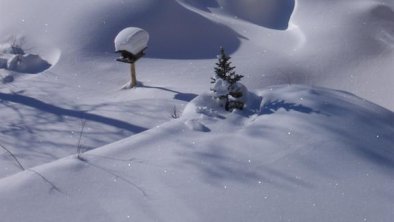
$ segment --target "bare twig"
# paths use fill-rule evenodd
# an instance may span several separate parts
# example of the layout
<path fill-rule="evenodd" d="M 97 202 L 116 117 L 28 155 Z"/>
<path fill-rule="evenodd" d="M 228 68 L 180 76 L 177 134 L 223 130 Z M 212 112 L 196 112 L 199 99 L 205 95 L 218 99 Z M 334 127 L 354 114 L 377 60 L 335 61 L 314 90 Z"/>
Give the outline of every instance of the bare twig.
<path fill-rule="evenodd" d="M 0 147 L 4 149 L 15 161 L 22 170 L 26 170 L 25 169 L 21 163 L 17 158 L 11 151 L 1 144 L 0 143 Z"/>
<path fill-rule="evenodd" d="M 59 193 L 63 193 L 62 192 L 55 184 L 50 181 L 40 173 L 32 169 L 28 169 L 28 171 L 30 171 L 37 175 L 44 181 L 51 186 L 51 190 L 50 188 L 51 191 L 54 190 Z"/>
<path fill-rule="evenodd" d="M 28 169 L 24 168 L 20 161 L 17 158 L 11 151 L 4 146 L 5 145 L 0 144 L 0 147 L 4 149 L 15 161 L 22 170 L 26 170 L 32 172 L 37 175 L 47 183 L 51 185 L 51 190 L 54 190 L 60 193 L 62 193 L 60 189 L 45 177 L 43 175 L 36 171 L 32 169 Z"/>
<path fill-rule="evenodd" d="M 12 54 L 19 55 L 25 54 L 25 51 L 23 50 L 23 46 L 25 43 L 25 39 L 23 38 L 19 38 L 16 36 L 12 36 L 10 40 L 11 44 L 10 42 L 11 49 L 10 49 Z"/>
<path fill-rule="evenodd" d="M 90 154 L 86 153 L 85 152 L 84 156 L 91 156 L 97 158 L 111 160 L 123 162 L 135 162 L 135 158 L 125 159 L 116 158 L 112 157 L 103 156 L 89 153 Z"/>
<path fill-rule="evenodd" d="M 174 104 L 173 109 L 173 111 L 171 115 L 172 118 L 174 119 L 178 119 L 180 117 L 177 110 L 177 108 Z"/>
<path fill-rule="evenodd" d="M 80 154 L 82 153 L 81 150 L 81 142 L 84 131 L 84 130 L 86 123 L 86 119 L 83 119 L 81 122 L 82 126 L 81 124 L 81 128 L 78 141 L 77 146 L 77 156 L 79 160 L 81 158 Z"/>
<path fill-rule="evenodd" d="M 98 165 L 96 165 L 92 163 L 87 159 L 85 158 L 83 158 L 79 160 L 91 166 L 92 167 L 102 171 L 114 177 L 116 178 L 114 179 L 119 179 L 127 184 L 128 184 L 133 187 L 140 192 L 145 197 L 147 197 L 148 196 L 146 192 L 140 187 L 136 184 L 126 178 L 121 176 L 110 170 Z"/>

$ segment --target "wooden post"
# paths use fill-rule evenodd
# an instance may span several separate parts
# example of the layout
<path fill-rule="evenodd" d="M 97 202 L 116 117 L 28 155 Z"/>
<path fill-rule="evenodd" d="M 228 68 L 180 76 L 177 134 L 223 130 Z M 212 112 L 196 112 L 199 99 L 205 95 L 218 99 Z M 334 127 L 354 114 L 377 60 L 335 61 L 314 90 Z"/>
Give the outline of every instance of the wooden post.
<path fill-rule="evenodd" d="M 132 88 L 137 86 L 136 71 L 135 67 L 135 63 L 133 63 L 135 62 L 131 63 L 131 82 L 130 87 Z"/>

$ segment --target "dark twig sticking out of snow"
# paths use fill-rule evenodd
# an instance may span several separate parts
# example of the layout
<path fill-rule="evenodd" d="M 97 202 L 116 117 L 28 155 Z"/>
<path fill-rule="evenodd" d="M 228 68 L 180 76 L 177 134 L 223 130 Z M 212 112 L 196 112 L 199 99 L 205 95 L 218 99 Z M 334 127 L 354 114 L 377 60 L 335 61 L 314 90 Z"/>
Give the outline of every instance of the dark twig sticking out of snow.
<path fill-rule="evenodd" d="M 177 108 L 174 104 L 173 109 L 171 116 L 173 119 L 178 119 L 180 117 L 178 111 L 177 112 Z"/>
<path fill-rule="evenodd" d="M 128 184 L 139 191 L 145 197 L 147 197 L 148 196 L 146 192 L 140 187 L 136 184 L 126 178 L 119 175 L 115 173 L 110 170 L 98 165 L 92 163 L 86 158 L 80 157 L 82 158 L 77 158 L 81 161 L 92 167 L 102 171 L 115 177 L 115 179 L 119 179 L 127 184 Z"/>
<path fill-rule="evenodd" d="M 26 169 L 12 152 L 4 146 L 5 145 L 0 144 L 0 147 L 6 151 L 15 161 L 17 163 L 21 170 L 25 171 L 26 170 L 32 172 L 36 175 L 37 175 L 43 180 L 51 186 L 51 191 L 54 190 L 60 193 L 62 193 L 62 191 L 55 185 L 44 176 L 40 173 L 32 169 Z"/>
<path fill-rule="evenodd" d="M 44 181 L 51 186 L 51 187 L 50 191 L 54 190 L 59 193 L 63 193 L 54 183 L 49 180 L 44 176 L 40 173 L 32 169 L 29 169 L 27 170 L 35 174 L 36 175 L 37 175 Z"/>
<path fill-rule="evenodd" d="M 1 144 L 0 143 L 0 147 L 6 151 L 15 161 L 17 163 L 21 170 L 25 170 L 25 169 L 21 163 L 17 158 L 11 151 Z"/>
<path fill-rule="evenodd" d="M 88 153 L 90 154 L 85 153 L 84 156 L 90 156 L 95 158 L 104 159 L 116 161 L 125 162 L 135 162 L 135 158 L 124 159 L 118 158 L 108 156 L 104 156 L 95 154 Z"/>
<path fill-rule="evenodd" d="M 143 196 L 147 196 L 146 192 L 140 187 L 134 183 L 127 179 L 103 167 L 96 165 L 92 163 L 86 158 L 82 156 L 81 142 L 86 124 L 86 119 L 83 119 L 81 122 L 81 128 L 77 145 L 77 159 L 95 168 L 103 171 L 113 176 L 117 179 L 119 179 L 132 186 L 141 192 Z M 55 185 L 54 188 L 56 188 Z M 107 158 L 110 159 L 112 158 Z M 59 189 L 54 189 L 57 190 Z"/>
<path fill-rule="evenodd" d="M 81 128 L 78 141 L 77 146 L 77 157 L 78 159 L 82 159 L 81 155 L 82 151 L 81 141 L 83 136 L 84 130 L 86 123 L 86 119 L 83 119 L 81 122 Z"/>
<path fill-rule="evenodd" d="M 132 186 L 141 192 L 143 196 L 147 196 L 146 192 L 140 187 L 134 183 L 123 177 L 103 167 L 96 165 L 92 163 L 86 158 L 82 156 L 82 149 L 81 142 L 86 124 L 86 119 L 83 119 L 81 122 L 81 128 L 77 145 L 77 159 L 99 170 L 101 170 L 113 176 L 117 179 L 119 179 Z M 44 180 L 47 182 L 51 184 L 56 191 L 59 191 L 59 189 L 47 180 Z M 114 158 L 107 158 L 109 159 L 113 159 Z M 114 159 L 116 160 L 118 160 L 119 159 Z"/>

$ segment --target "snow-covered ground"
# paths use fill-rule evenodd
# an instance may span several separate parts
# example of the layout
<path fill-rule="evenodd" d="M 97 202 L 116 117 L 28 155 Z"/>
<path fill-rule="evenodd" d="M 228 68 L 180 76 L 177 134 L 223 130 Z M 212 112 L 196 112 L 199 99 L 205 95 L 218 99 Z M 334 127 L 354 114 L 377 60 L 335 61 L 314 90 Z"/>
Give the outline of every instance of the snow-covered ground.
<path fill-rule="evenodd" d="M 26 170 L 22 171 L 12 157 L 4 150 L 0 150 L 0 221 L 306 221 L 392 221 L 394 205 L 393 172 L 394 164 L 394 98 L 394 78 L 392 74 L 394 54 L 394 3 L 390 0 L 327 1 L 323 0 L 120 0 L 60 1 L 40 0 L 30 3 L 20 0 L 0 0 L 0 121 L 0 143 L 14 154 Z M 209 97 L 210 77 L 221 45 L 230 53 L 237 72 L 245 76 L 241 81 L 251 90 L 246 110 L 229 113 L 216 106 Z M 114 37 L 123 29 L 130 26 L 149 31 L 150 39 L 146 57 L 137 62 L 137 76 L 141 87 L 128 90 L 120 89 L 129 79 L 129 66 L 115 61 Z M 16 44 L 28 55 L 37 55 L 41 59 L 26 63 L 29 69 L 10 69 L 8 63 L 13 55 L 9 47 Z M 84 153 L 77 159 L 78 144 Z M 183 116 L 174 120 L 174 112 Z"/>

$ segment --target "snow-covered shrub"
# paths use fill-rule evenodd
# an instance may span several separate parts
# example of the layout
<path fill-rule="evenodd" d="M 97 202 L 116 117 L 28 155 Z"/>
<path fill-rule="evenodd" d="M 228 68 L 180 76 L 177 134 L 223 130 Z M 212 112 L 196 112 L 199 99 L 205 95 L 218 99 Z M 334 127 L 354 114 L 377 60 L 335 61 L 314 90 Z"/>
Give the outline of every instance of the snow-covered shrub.
<path fill-rule="evenodd" d="M 0 54 L 0 69 L 3 69 L 7 68 L 7 64 L 8 60 L 6 58 L 2 58 Z"/>
<path fill-rule="evenodd" d="M 12 71 L 24 73 L 38 73 L 47 69 L 52 65 L 38 55 L 26 53 L 22 48 L 22 43 L 17 43 L 19 42 L 13 39 L 13 42 L 0 45 L 0 69 L 6 69 Z"/>
<path fill-rule="evenodd" d="M 237 82 L 233 84 L 230 87 L 228 99 L 228 103 L 226 107 L 227 110 L 237 109 L 241 109 L 242 110 L 247 101 L 248 90 L 247 89 L 242 83 Z"/>
<path fill-rule="evenodd" d="M 6 75 L 5 77 L 1 77 L 1 82 L 4 84 L 13 82 L 15 78 L 14 77 L 13 75 Z"/>
<path fill-rule="evenodd" d="M 15 54 L 11 54 L 11 55 L 8 60 L 7 63 L 6 68 L 9 70 L 16 70 L 18 66 L 21 62 L 20 59 L 20 55 Z"/>
<path fill-rule="evenodd" d="M 226 55 L 224 48 L 221 48 L 220 53 L 221 53 L 218 57 L 218 61 L 215 68 L 215 76 L 211 78 L 212 85 L 211 89 L 214 99 L 218 101 L 219 105 L 223 106 L 227 110 L 239 109 L 243 109 L 246 102 L 248 93 L 247 88 L 242 84 L 238 82 L 244 77 L 238 74 L 234 70 L 236 66 L 231 66 L 230 56 Z"/>
<path fill-rule="evenodd" d="M 26 73 L 38 73 L 43 71 L 47 69 L 51 66 L 48 62 L 42 59 L 39 55 L 29 54 L 25 54 L 23 55 L 15 55 L 11 58 L 13 59 L 8 60 L 7 69 L 19 72 Z"/>
<path fill-rule="evenodd" d="M 218 79 L 213 82 L 213 86 L 212 86 L 211 90 L 213 93 L 213 98 L 217 100 L 220 105 L 224 107 L 226 104 L 228 100 L 229 90 L 229 84 L 225 81 L 221 79 Z"/>
<path fill-rule="evenodd" d="M 24 39 L 25 38 L 20 38 L 12 37 L 9 41 L 8 43 L 0 45 L 0 54 L 6 54 L 21 55 L 25 54 L 25 51 L 23 50 L 23 46 L 25 42 Z"/>

